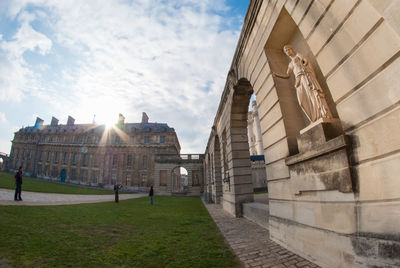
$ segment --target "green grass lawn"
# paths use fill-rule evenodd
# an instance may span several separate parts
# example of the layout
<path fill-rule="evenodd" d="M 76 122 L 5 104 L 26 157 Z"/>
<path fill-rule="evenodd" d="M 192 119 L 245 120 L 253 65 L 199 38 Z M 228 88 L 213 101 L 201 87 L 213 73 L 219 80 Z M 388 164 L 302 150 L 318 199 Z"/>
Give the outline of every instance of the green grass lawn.
<path fill-rule="evenodd" d="M 23 180 L 22 191 L 26 191 L 41 192 L 50 193 L 73 194 L 114 194 L 113 190 L 107 190 L 86 188 L 53 182 L 46 181 L 29 177 L 23 176 Z M 6 172 L 0 172 L 0 188 L 15 189 L 15 183 L 14 174 Z"/>
<path fill-rule="evenodd" d="M 238 266 L 236 259 L 225 243 L 222 236 L 198 197 L 163 197 L 155 196 L 154 206 L 150 206 L 148 197 L 123 201 L 118 204 L 112 202 L 104 203 L 61 206 L 39 206 L 35 207 L 19 206 L 0 206 L 0 260 L 6 259 L 12 267 L 234 267 Z"/>

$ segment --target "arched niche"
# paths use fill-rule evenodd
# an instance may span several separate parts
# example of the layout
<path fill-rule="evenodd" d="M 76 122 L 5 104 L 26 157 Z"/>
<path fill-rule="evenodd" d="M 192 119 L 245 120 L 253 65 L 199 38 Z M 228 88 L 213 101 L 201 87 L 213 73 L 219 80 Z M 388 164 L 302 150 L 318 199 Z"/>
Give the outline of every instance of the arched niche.
<path fill-rule="evenodd" d="M 287 10 L 283 7 L 271 33 L 266 43 L 264 50 L 266 54 L 268 63 L 271 71 L 285 74 L 290 60 L 283 51 L 284 45 L 290 45 L 294 48 L 295 52 L 303 54 L 310 62 L 315 72 L 317 79 L 321 86 L 326 98 L 326 100 L 334 118 L 338 118 L 338 114 L 330 92 L 325 79 L 320 69 L 315 57 L 298 27 Z M 310 123 L 303 111 L 301 109 L 298 103 L 295 86 L 295 79 L 293 73 L 289 79 L 284 79 L 273 77 L 284 122 L 289 148 L 290 156 L 299 153 L 296 139 L 300 130 L 306 127 Z"/>

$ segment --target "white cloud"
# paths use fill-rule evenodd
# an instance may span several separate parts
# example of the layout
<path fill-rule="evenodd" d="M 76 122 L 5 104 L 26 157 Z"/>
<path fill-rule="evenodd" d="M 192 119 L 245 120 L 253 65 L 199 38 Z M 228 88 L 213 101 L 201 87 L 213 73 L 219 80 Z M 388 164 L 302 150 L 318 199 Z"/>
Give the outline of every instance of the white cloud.
<path fill-rule="evenodd" d="M 176 1 L 83 1 L 20 0 L 12 2 L 8 11 L 8 15 L 19 20 L 21 25 L 11 41 L 0 40 L 0 48 L 6 53 L 6 61 L 0 64 L 0 100 L 14 98 L 19 99 L 30 90 L 34 90 L 29 93 L 44 99 L 53 106 L 55 115 L 71 114 L 76 117 L 78 123 L 88 122 L 95 113 L 98 120 L 108 116 L 115 118 L 119 112 L 124 113 L 130 122 L 139 120 L 142 111 L 146 111 L 150 116 L 151 121 L 164 121 L 177 130 L 183 151 L 203 152 L 217 107 L 239 34 L 239 29 L 229 29 L 229 19 L 220 14 L 229 10 L 223 1 Z M 67 61 L 70 54 L 77 59 L 70 65 L 59 64 L 59 80 L 50 81 L 42 79 L 38 70 L 29 65 L 23 57 L 25 51 L 32 51 L 41 55 L 51 55 L 55 53 L 68 53 L 59 55 L 63 61 Z M 33 28 L 32 23 L 36 20 L 47 26 L 50 33 L 46 35 Z M 41 6 L 41 10 L 27 9 L 28 4 Z M 6 69 L 13 70 L 12 76 L 4 75 Z M 63 52 L 57 51 L 54 45 L 64 48 Z M 42 66 L 42 71 L 47 69 Z"/>
<path fill-rule="evenodd" d="M 6 116 L 4 112 L 0 112 L 0 123 L 7 123 L 8 122 Z"/>

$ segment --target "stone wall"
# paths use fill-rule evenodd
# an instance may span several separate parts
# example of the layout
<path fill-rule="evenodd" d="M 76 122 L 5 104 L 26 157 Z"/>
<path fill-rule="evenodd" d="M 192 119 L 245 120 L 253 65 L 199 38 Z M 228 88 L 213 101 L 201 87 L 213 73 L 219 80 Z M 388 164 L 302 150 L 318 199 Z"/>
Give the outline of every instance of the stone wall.
<path fill-rule="evenodd" d="M 397 15 L 400 10 L 400 2 L 395 0 L 376 1 L 372 0 L 286 0 L 254 1 L 250 2 L 249 8 L 214 123 L 214 129 L 207 144 L 206 154 L 212 153 L 215 145 L 215 136 L 226 137 L 219 144 L 227 149 L 221 151 L 221 168 L 224 179 L 228 179 L 229 188 L 224 186 L 223 199 L 224 209 L 240 217 L 240 203 L 251 200 L 248 194 L 248 183 L 249 166 L 245 159 L 247 135 L 240 127 L 243 120 L 240 108 L 249 104 L 246 95 L 254 91 L 258 105 L 262 134 L 269 192 L 270 224 L 270 235 L 274 241 L 325 267 L 380 267 L 400 265 L 400 206 L 399 153 L 400 143 L 399 80 L 400 22 Z M 334 151 L 315 162 L 316 167 L 323 163 L 324 171 L 314 170 L 315 183 L 310 182 L 306 188 L 299 188 L 298 180 L 294 178 L 288 160 L 300 153 L 298 142 L 299 132 L 309 124 L 298 105 L 293 75 L 288 81 L 274 77 L 271 71 L 285 73 L 289 60 L 281 48 L 288 43 L 297 51 L 305 55 L 313 66 L 334 117 L 339 118 L 341 127 L 348 142 L 343 141 L 344 154 L 351 169 L 348 177 L 352 184 L 345 187 L 333 177 L 330 187 L 321 187 L 316 183 L 321 181 L 325 173 L 334 171 L 333 161 L 340 159 Z"/>

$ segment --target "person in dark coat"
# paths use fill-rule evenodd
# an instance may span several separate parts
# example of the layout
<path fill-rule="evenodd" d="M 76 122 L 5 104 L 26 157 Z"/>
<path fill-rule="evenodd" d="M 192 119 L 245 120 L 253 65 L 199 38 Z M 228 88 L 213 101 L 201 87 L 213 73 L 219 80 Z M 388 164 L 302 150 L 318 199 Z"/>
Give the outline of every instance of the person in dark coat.
<path fill-rule="evenodd" d="M 114 186 L 115 198 L 115 202 L 118 203 L 119 201 L 119 189 L 123 188 L 122 187 L 122 185 L 120 184 L 115 184 Z"/>
<path fill-rule="evenodd" d="M 22 201 L 21 195 L 22 181 L 22 166 L 20 166 L 18 171 L 15 175 L 15 182 L 16 186 L 14 198 L 15 201 Z"/>
<path fill-rule="evenodd" d="M 152 185 L 149 192 L 150 200 L 150 204 L 153 205 L 153 196 L 154 194 L 153 187 Z"/>

